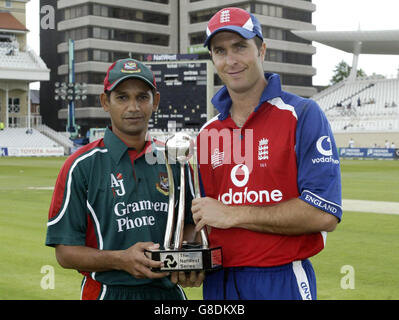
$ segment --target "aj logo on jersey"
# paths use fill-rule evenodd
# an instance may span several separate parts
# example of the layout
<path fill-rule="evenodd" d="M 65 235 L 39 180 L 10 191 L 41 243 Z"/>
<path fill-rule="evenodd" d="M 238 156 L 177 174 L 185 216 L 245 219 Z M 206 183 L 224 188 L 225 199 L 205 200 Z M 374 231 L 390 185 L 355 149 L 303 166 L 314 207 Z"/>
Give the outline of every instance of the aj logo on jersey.
<path fill-rule="evenodd" d="M 125 188 L 123 182 L 123 177 L 121 173 L 118 173 L 115 178 L 114 174 L 111 173 L 111 188 L 113 192 L 114 198 L 115 196 L 115 194 L 119 196 L 124 196 L 126 193 Z"/>

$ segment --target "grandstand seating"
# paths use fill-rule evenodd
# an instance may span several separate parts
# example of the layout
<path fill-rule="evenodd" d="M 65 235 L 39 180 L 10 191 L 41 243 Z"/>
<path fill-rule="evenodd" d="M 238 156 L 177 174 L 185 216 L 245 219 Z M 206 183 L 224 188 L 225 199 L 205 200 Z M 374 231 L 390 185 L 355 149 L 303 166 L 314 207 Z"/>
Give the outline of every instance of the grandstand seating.
<path fill-rule="evenodd" d="M 21 51 L 16 48 L 12 48 L 12 46 L 8 46 L 0 45 L 0 68 L 6 69 L 10 69 L 10 65 L 13 69 L 21 69 L 28 70 L 32 69 L 35 70 L 39 68 L 46 68 L 46 67 L 41 59 L 38 59 L 35 54 L 34 54 L 29 50 L 25 51 Z"/>
<path fill-rule="evenodd" d="M 334 132 L 363 131 L 399 131 L 399 79 L 384 79 L 373 77 L 352 81 L 345 80 L 311 97 L 321 106 L 330 122 L 332 128 Z"/>
<path fill-rule="evenodd" d="M 57 147 L 61 146 L 55 142 L 39 132 L 38 130 L 34 129 L 29 129 L 29 132 L 27 128 L 9 128 L 0 131 L 0 147 L 18 147 L 22 148 L 27 147 Z"/>
<path fill-rule="evenodd" d="M 74 147 L 73 143 L 70 139 L 70 133 L 66 132 L 58 132 L 47 126 L 43 124 L 40 125 L 35 127 L 38 130 L 43 134 L 53 140 L 57 143 L 63 146 L 66 154 L 69 154 L 69 150 Z"/>

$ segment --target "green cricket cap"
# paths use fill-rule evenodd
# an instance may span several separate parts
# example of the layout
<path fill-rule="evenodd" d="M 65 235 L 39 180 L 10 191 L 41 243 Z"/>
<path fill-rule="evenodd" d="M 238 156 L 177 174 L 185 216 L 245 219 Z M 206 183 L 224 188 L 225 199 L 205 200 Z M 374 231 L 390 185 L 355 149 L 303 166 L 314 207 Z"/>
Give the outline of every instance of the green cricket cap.
<path fill-rule="evenodd" d="M 131 58 L 124 59 L 118 60 L 111 65 L 108 70 L 106 76 L 104 80 L 104 92 L 114 90 L 118 84 L 127 79 L 132 78 L 138 79 L 143 81 L 147 84 L 153 89 L 157 89 L 155 78 L 152 72 L 146 65 L 139 61 Z"/>

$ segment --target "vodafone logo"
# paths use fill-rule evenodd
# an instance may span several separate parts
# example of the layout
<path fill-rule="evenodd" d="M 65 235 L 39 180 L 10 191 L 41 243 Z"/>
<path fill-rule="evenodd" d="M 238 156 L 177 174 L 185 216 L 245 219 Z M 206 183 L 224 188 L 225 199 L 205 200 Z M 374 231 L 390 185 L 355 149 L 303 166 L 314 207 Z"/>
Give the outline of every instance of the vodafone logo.
<path fill-rule="evenodd" d="M 332 153 L 331 140 L 329 136 L 323 136 L 317 141 L 316 146 L 319 153 L 325 156 L 332 156 L 333 152 Z M 328 145 L 328 149 L 326 148 Z"/>
<path fill-rule="evenodd" d="M 235 186 L 234 191 L 231 187 L 224 193 L 218 195 L 218 200 L 228 205 L 235 204 L 262 204 L 271 202 L 276 203 L 282 201 L 283 197 L 282 191 L 275 189 L 271 191 L 267 190 L 261 190 L 257 188 L 253 189 L 248 187 L 247 185 L 249 181 L 250 171 L 248 167 L 244 164 L 235 165 L 232 169 L 230 176 L 232 184 Z M 243 188 L 238 190 L 237 191 L 236 188 Z"/>
<path fill-rule="evenodd" d="M 239 164 L 234 167 L 231 172 L 231 180 L 235 186 L 239 187 L 243 187 L 244 186 L 248 183 L 249 177 L 249 170 L 247 166 L 243 164 Z"/>
<path fill-rule="evenodd" d="M 312 163 L 315 164 L 324 163 L 328 163 L 339 164 L 339 160 L 333 158 L 333 153 L 331 139 L 329 136 L 322 136 L 317 140 L 316 144 L 316 148 L 318 152 L 323 156 L 311 159 Z"/>

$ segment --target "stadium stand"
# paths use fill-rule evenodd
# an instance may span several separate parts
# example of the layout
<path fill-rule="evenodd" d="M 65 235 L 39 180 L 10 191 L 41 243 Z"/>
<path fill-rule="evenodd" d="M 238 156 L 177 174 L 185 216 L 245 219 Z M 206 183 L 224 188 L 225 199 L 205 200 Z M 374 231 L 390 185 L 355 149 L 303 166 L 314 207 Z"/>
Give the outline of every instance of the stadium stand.
<path fill-rule="evenodd" d="M 37 59 L 35 55 L 29 50 L 25 52 L 21 51 L 17 49 L 16 41 L 14 41 L 11 46 L 7 42 L 7 45 L 0 43 L 0 68 L 5 69 L 10 68 L 11 65 L 14 70 L 14 68 L 25 69 L 30 69 L 35 70 L 39 67 L 40 68 L 46 67 L 45 66 L 41 60 Z"/>
<path fill-rule="evenodd" d="M 399 55 L 399 29 L 393 30 L 359 30 L 339 31 L 291 30 L 294 34 L 309 41 L 314 41 L 342 51 L 353 54 L 352 66 L 348 78 L 318 93 L 312 97 L 321 106 L 330 122 L 336 143 L 340 147 L 349 147 L 349 141 L 356 141 L 351 143 L 351 147 L 384 148 L 387 140 L 393 145 L 399 145 L 399 73 L 396 79 L 392 79 L 376 76 L 365 78 L 357 78 L 359 56 L 366 54 Z M 392 72 L 398 67 L 392 66 Z"/>
<path fill-rule="evenodd" d="M 0 135 L 0 156 L 43 156 L 69 154 L 70 147 L 60 139 L 53 139 L 50 134 L 42 134 L 36 127 L 41 124 L 41 117 L 39 113 L 40 102 L 35 95 L 31 93 L 29 86 L 31 82 L 42 81 L 48 81 L 50 77 L 50 71 L 39 56 L 27 46 L 27 35 L 29 31 L 23 22 L 26 21 L 25 12 L 25 3 L 21 2 L 3 9 L 3 3 L 0 12 L 0 119 L 1 126 Z M 45 133 L 46 130 L 39 129 Z"/>
<path fill-rule="evenodd" d="M 17 147 L 21 148 L 28 147 L 59 147 L 59 145 L 55 142 L 39 132 L 39 131 L 35 129 L 19 128 L 8 128 L 0 131 L 0 147 Z"/>
<path fill-rule="evenodd" d="M 399 131 L 399 79 L 388 79 L 373 77 L 351 81 L 345 80 L 328 89 L 312 97 L 321 106 L 330 122 L 333 132 L 386 131 Z"/>
<path fill-rule="evenodd" d="M 43 124 L 40 125 L 35 127 L 35 128 L 50 139 L 54 141 L 60 145 L 64 147 L 64 151 L 66 155 L 68 155 L 74 146 L 73 142 L 70 139 L 70 133 L 66 132 L 60 132 L 56 131 L 49 127 Z"/>

